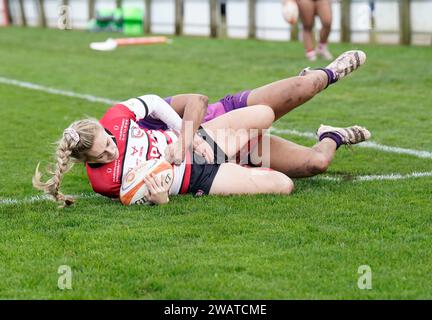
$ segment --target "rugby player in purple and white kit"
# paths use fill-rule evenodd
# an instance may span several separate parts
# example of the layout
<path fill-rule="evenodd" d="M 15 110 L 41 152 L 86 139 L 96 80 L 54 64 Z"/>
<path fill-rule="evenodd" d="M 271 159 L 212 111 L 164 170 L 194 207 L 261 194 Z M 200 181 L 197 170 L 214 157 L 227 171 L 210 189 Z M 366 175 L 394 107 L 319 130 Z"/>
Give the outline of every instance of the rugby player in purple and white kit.
<path fill-rule="evenodd" d="M 164 158 L 175 165 L 174 183 L 169 187 L 163 184 L 163 179 L 147 177 L 146 182 L 149 192 L 146 200 L 157 204 L 168 203 L 168 195 L 181 193 L 204 194 L 252 194 L 263 193 L 290 194 L 293 189 L 292 177 L 309 177 L 326 171 L 341 144 L 354 144 L 370 139 L 370 133 L 367 129 L 357 126 L 342 128 L 321 125 L 317 132 L 319 142 L 312 147 L 305 147 L 273 135 L 264 134 L 273 122 L 358 68 L 367 59 L 363 51 L 347 51 L 325 68 L 304 69 L 299 76 L 281 80 L 256 89 L 227 96 L 216 103 L 208 105 L 206 96 L 194 94 L 179 95 L 163 99 L 154 95 L 146 95 L 119 103 L 109 109 L 99 122 L 91 119 L 80 120 L 70 125 L 64 132 L 57 149 L 57 164 L 53 177 L 46 182 L 41 182 L 41 174 L 37 168 L 33 181 L 35 187 L 46 192 L 65 205 L 73 204 L 73 199 L 65 196 L 59 191 L 61 177 L 70 169 L 71 161 L 85 162 L 90 182 L 96 192 L 111 198 L 118 198 L 122 177 L 137 164 L 152 158 Z M 236 158 L 246 146 L 250 167 L 228 161 Z M 260 161 L 267 156 L 270 169 L 261 174 L 263 169 L 259 167 Z M 267 149 L 264 140 L 269 143 Z"/>

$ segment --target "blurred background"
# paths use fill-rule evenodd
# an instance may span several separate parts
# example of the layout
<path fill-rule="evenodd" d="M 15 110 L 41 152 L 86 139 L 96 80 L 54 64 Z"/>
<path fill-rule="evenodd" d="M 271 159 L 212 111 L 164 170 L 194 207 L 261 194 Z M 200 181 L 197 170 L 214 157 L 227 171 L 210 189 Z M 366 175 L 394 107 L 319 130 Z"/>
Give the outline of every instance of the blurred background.
<path fill-rule="evenodd" d="M 293 25 L 286 24 L 281 12 L 281 0 L 0 0 L 0 26 L 8 24 L 22 26 L 73 29 L 89 29 L 95 31 L 106 31 L 123 32 L 129 35 L 150 34 L 167 34 L 238 38 L 255 38 L 265 40 L 295 41 L 302 38 L 302 29 L 300 21 Z M 329 42 L 339 42 L 432 45 L 432 0 L 379 0 L 375 1 L 355 0 L 332 0 L 333 20 Z M 316 17 L 315 30 L 320 30 L 320 21 Z"/>

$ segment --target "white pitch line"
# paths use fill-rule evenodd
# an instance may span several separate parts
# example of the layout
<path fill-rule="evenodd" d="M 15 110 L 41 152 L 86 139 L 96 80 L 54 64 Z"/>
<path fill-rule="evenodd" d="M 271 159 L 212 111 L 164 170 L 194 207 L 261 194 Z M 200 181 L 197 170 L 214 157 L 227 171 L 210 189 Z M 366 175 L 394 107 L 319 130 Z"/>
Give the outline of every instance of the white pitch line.
<path fill-rule="evenodd" d="M 113 105 L 116 101 L 110 99 L 94 96 L 93 95 L 76 93 L 71 91 L 62 90 L 48 87 L 28 82 L 5 78 L 0 76 L 0 83 L 17 86 L 23 88 L 44 92 L 51 94 L 66 96 L 86 100 L 91 102 L 95 102 Z"/>
<path fill-rule="evenodd" d="M 390 153 L 404 154 L 426 159 L 432 159 L 432 152 L 428 151 L 408 149 L 406 148 L 397 147 L 382 145 L 375 142 L 370 141 L 366 141 L 355 146 L 372 149 Z M 316 134 L 309 132 L 302 132 L 295 130 L 290 129 L 286 129 L 272 128 L 271 132 L 279 134 L 286 134 L 315 139 L 316 138 Z"/>
<path fill-rule="evenodd" d="M 432 152 L 423 150 L 416 150 L 398 147 L 389 146 L 383 145 L 381 145 L 372 141 L 367 141 L 357 145 L 360 147 L 374 149 L 385 152 L 401 154 L 404 154 L 426 159 L 432 159 Z"/>
<path fill-rule="evenodd" d="M 394 180 L 404 180 L 416 178 L 428 177 L 432 177 L 432 172 L 415 172 L 408 174 L 402 174 L 394 173 L 386 175 L 367 175 L 353 176 L 347 179 L 342 176 L 325 176 L 327 175 L 312 177 L 312 179 L 324 180 L 329 181 L 342 181 L 347 180 L 355 182 L 375 181 Z"/>
<path fill-rule="evenodd" d="M 0 199 L 0 205 L 12 205 L 31 204 L 36 202 L 47 201 L 53 201 L 53 198 L 47 195 L 35 195 L 37 196 L 26 197 L 22 199 L 16 199 L 10 198 Z M 98 198 L 102 196 L 95 193 L 82 193 L 78 195 L 72 195 L 73 198 L 78 199 Z"/>
<path fill-rule="evenodd" d="M 82 94 L 71 91 L 62 90 L 48 87 L 32 83 L 8 78 L 0 76 L 0 83 L 11 85 L 33 90 L 44 92 L 51 94 L 66 96 L 85 100 L 91 102 L 97 102 L 112 105 L 116 103 L 117 101 L 111 99 L 95 96 L 88 94 Z M 385 152 L 410 155 L 420 158 L 432 159 L 432 152 L 428 151 L 416 150 L 397 147 L 383 145 L 370 141 L 357 145 L 360 147 L 374 149 Z M 309 138 L 315 138 L 315 134 L 311 132 L 302 132 L 291 129 L 283 129 L 273 128 L 272 131 L 279 134 L 289 134 Z"/>

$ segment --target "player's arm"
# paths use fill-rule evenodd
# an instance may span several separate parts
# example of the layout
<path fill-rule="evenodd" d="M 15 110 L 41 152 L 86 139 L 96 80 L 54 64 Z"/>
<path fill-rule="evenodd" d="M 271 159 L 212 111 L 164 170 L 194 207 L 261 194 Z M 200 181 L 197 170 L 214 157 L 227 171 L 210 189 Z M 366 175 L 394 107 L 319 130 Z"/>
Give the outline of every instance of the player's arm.
<path fill-rule="evenodd" d="M 180 95 L 173 97 L 170 105 L 178 114 L 182 116 L 182 124 L 180 134 L 180 138 L 177 143 L 169 146 L 166 150 L 166 158 L 172 161 L 176 164 L 180 164 L 184 159 L 186 151 L 191 147 L 194 142 L 194 136 L 200 126 L 207 111 L 208 103 L 208 99 L 206 96 L 198 94 L 189 94 L 187 95 Z"/>
<path fill-rule="evenodd" d="M 208 99 L 206 96 L 198 94 L 186 94 L 184 95 L 178 95 L 173 97 L 170 104 L 169 104 L 163 99 L 156 95 L 145 95 L 122 102 L 121 104 L 129 108 L 135 115 L 137 121 L 149 116 L 155 119 L 159 119 L 168 125 L 169 128 L 179 131 L 182 129 L 182 117 L 187 121 L 194 121 L 194 128 L 198 128 L 204 118 L 208 105 Z"/>
<path fill-rule="evenodd" d="M 147 103 L 149 110 L 148 114 L 153 117 L 163 121 L 171 128 L 178 129 L 180 120 L 180 137 L 178 141 L 168 146 L 165 153 L 165 157 L 170 163 L 174 163 L 178 165 L 182 163 L 185 157 L 186 151 L 191 147 L 194 142 L 194 136 L 201 124 L 206 113 L 208 105 L 208 99 L 206 96 L 198 94 L 184 95 L 181 97 L 177 96 L 174 102 L 178 110 L 183 110 L 182 117 L 176 112 L 174 108 L 161 98 L 154 95 L 139 97 L 150 103 Z M 180 106 L 184 103 L 184 107 Z"/>
<path fill-rule="evenodd" d="M 170 102 L 171 107 L 181 116 L 179 117 L 183 117 L 187 104 L 188 105 L 193 102 L 193 101 L 202 97 L 207 99 L 207 97 L 203 95 L 199 94 L 179 94 L 181 95 L 176 95 L 171 97 Z"/>
<path fill-rule="evenodd" d="M 203 120 L 207 110 L 208 104 L 208 98 L 203 95 L 191 95 L 185 102 L 184 112 L 182 118 L 182 125 L 181 136 L 184 143 L 185 143 L 186 149 L 192 145 L 194 136 L 201 124 Z M 192 131 L 190 130 L 188 126 L 192 126 Z"/>
<path fill-rule="evenodd" d="M 183 101 L 184 105 L 183 116 L 183 120 L 171 105 L 157 95 L 144 95 L 137 98 L 130 99 L 120 104 L 130 109 L 135 114 L 137 122 L 138 121 L 148 116 L 163 121 L 170 128 L 180 132 L 180 138 L 176 144 L 171 145 L 167 150 L 166 157 L 168 161 L 180 164 L 184 159 L 186 151 L 192 144 L 194 136 L 202 121 L 207 110 L 208 102 L 208 97 L 201 95 L 192 95 Z"/>
<path fill-rule="evenodd" d="M 138 121 L 147 117 L 150 117 L 154 119 L 158 119 L 165 123 L 168 127 L 177 131 L 181 130 L 182 123 L 182 119 L 172 107 L 163 99 L 156 95 L 148 94 L 150 95 L 145 95 L 135 98 L 133 98 L 121 103 L 123 105 L 127 107 L 135 116 L 135 120 Z"/>

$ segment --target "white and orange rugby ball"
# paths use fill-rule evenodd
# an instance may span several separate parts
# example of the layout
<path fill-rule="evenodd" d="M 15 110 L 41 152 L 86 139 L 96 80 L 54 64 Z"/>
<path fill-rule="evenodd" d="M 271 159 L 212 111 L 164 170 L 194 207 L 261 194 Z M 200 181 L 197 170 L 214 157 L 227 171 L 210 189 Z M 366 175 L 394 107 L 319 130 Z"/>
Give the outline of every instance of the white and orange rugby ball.
<path fill-rule="evenodd" d="M 152 159 L 142 163 L 130 171 L 123 179 L 120 191 L 120 200 L 123 205 L 144 204 L 149 204 L 145 197 L 148 193 L 147 187 L 144 181 L 144 178 L 153 174 L 157 177 L 165 177 L 164 183 L 168 184 L 170 188 L 173 182 L 174 174 L 172 165 L 163 159 Z"/>
<path fill-rule="evenodd" d="M 298 20 L 299 14 L 299 9 L 297 4 L 295 0 L 284 0 L 283 4 L 282 5 L 282 15 L 286 22 L 292 25 L 296 24 Z"/>

